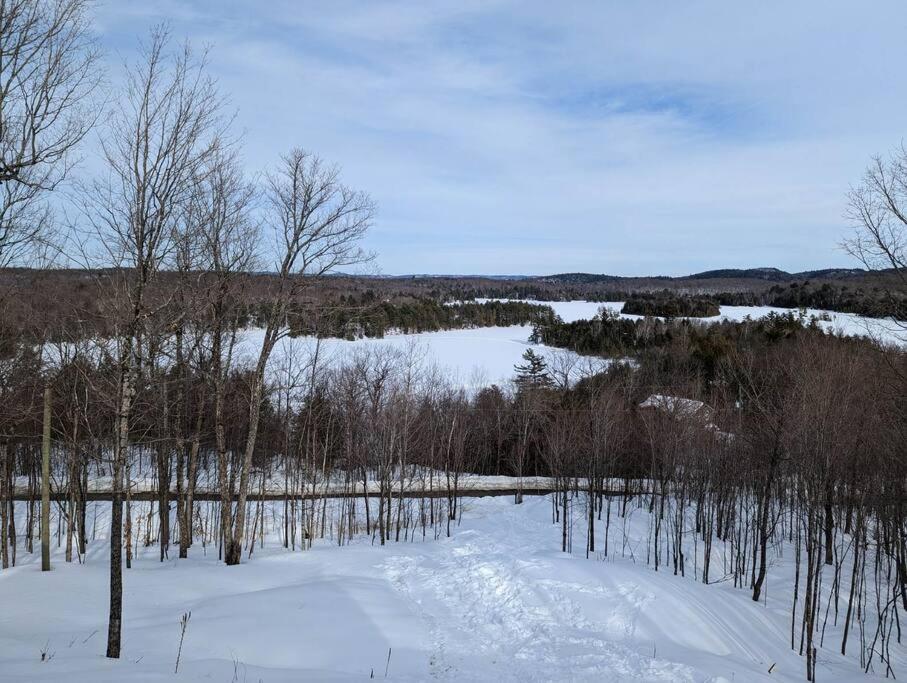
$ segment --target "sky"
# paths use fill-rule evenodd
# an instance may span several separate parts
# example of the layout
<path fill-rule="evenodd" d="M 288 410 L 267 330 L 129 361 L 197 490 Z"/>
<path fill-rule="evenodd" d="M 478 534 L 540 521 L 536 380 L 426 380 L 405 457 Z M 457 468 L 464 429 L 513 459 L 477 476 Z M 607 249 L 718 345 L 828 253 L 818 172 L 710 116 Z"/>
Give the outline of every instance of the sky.
<path fill-rule="evenodd" d="M 378 253 L 374 266 L 381 273 L 536 274 L 579 271 L 625 275 L 681 275 L 712 268 L 773 266 L 792 271 L 857 264 L 838 246 L 850 229 L 844 215 L 847 189 L 858 182 L 872 155 L 888 153 L 907 134 L 907 41 L 907 2 L 802 2 L 546 2 L 511 0 L 315 2 L 212 0 L 107 0 L 96 8 L 96 30 L 106 54 L 112 87 L 152 24 L 167 20 L 174 36 L 210 50 L 210 69 L 235 110 L 249 174 L 264 172 L 292 147 L 301 146 L 340 166 L 345 183 L 371 194 L 379 209 L 366 246 Z"/>

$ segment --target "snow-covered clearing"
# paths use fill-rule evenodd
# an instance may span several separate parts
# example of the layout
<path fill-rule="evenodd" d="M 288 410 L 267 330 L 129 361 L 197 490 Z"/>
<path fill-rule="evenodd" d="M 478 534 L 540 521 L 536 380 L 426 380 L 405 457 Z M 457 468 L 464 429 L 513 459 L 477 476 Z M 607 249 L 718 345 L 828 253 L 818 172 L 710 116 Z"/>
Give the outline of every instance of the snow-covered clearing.
<path fill-rule="evenodd" d="M 752 603 L 748 592 L 721 581 L 708 586 L 663 570 L 656 573 L 645 561 L 649 513 L 634 506 L 628 520 L 611 519 L 609 557 L 584 558 L 581 521 L 573 529 L 576 553 L 560 553 L 560 528 L 552 524 L 550 498 L 534 496 L 518 507 L 510 498 L 464 499 L 462 521 L 449 538 L 410 540 L 381 547 L 360 536 L 346 548 L 324 539 L 308 551 L 284 551 L 277 531 L 238 568 L 218 563 L 216 549 L 193 546 L 188 560 L 157 561 L 157 546 L 142 550 L 124 577 L 123 657 L 118 661 L 105 659 L 108 564 L 103 534 L 90 544 L 86 565 L 66 564 L 55 554 L 53 572 L 42 575 L 37 560 L 20 549 L 19 566 L 0 574 L 0 679 L 13 681 L 112 681 L 189 680 L 238 681 L 363 680 L 373 676 L 390 680 L 513 681 L 798 681 L 804 678 L 804 660 L 789 648 L 791 564 L 787 558 L 770 568 L 766 603 Z M 855 646 L 846 658 L 838 654 L 840 629 L 829 626 L 826 646 L 818 651 L 818 681 L 863 681 Z M 191 610 L 178 676 L 173 674 L 181 614 Z M 99 504 L 90 514 L 106 515 L 110 504 Z M 600 548 L 605 526 L 598 525 Z"/>
<path fill-rule="evenodd" d="M 275 348 L 268 365 L 269 378 L 278 383 L 286 381 L 287 368 L 291 365 L 305 376 L 305 368 L 315 357 L 321 369 L 337 367 L 353 360 L 357 354 L 395 354 L 400 362 L 421 370 L 423 377 L 431 371 L 434 377 L 471 391 L 493 384 L 503 385 L 513 379 L 515 365 L 523 362 L 522 355 L 530 347 L 545 358 L 554 374 L 566 374 L 572 382 L 581 376 L 599 371 L 611 361 L 606 359 L 581 356 L 571 351 L 529 342 L 532 327 L 516 325 L 505 327 L 489 327 L 406 334 L 390 334 L 383 338 L 364 338 L 353 341 L 336 338 L 318 338 L 307 336 L 282 339 Z M 260 328 L 249 328 L 239 331 L 235 359 L 248 367 L 255 366 L 265 331 Z M 77 349 L 84 353 L 99 354 L 103 345 L 93 342 L 78 345 L 58 344 L 44 346 L 48 361 L 54 363 L 71 358 Z M 114 342 L 107 341 L 107 351 L 114 352 Z"/>

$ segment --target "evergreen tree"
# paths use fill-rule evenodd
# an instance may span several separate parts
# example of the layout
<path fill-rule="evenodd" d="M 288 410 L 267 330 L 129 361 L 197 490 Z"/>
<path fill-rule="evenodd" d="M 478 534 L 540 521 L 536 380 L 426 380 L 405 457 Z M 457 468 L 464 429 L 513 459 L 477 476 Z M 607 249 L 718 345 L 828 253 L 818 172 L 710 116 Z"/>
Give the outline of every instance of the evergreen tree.
<path fill-rule="evenodd" d="M 515 365 L 516 376 L 515 382 L 520 389 L 538 388 L 549 387 L 553 384 L 547 368 L 547 365 L 543 357 L 538 354 L 530 347 L 522 356 L 524 363 Z"/>

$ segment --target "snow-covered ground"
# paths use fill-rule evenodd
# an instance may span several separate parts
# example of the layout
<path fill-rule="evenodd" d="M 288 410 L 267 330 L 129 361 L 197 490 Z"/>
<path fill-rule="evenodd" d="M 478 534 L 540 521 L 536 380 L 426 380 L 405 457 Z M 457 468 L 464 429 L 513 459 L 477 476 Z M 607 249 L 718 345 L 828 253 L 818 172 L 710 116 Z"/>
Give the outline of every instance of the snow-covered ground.
<path fill-rule="evenodd" d="M 590 373 L 606 364 L 605 360 L 580 356 L 570 351 L 528 342 L 532 327 L 515 325 L 507 327 L 489 327 L 409 334 L 394 334 L 378 339 L 361 339 L 354 341 L 332 338 L 318 340 L 312 337 L 301 337 L 283 340 L 276 349 L 269 365 L 276 377 L 286 358 L 295 357 L 303 364 L 317 352 L 322 366 L 328 367 L 348 361 L 358 353 L 392 353 L 404 362 L 410 361 L 424 370 L 435 369 L 439 375 L 452 384 L 474 389 L 494 383 L 505 384 L 513 378 L 515 365 L 524 362 L 521 357 L 529 347 L 545 357 L 554 373 L 566 372 L 574 379 L 583 373 Z M 240 359 L 251 363 L 260 348 L 263 330 L 250 329 L 242 332 L 238 350 Z"/>
<path fill-rule="evenodd" d="M 219 564 L 215 550 L 194 546 L 188 560 L 157 561 L 157 548 L 141 549 L 132 569 L 125 570 L 123 653 L 119 662 L 106 659 L 107 566 L 106 543 L 100 538 L 90 545 L 86 564 L 66 564 L 55 554 L 53 572 L 42 575 L 37 559 L 20 550 L 20 566 L 0 573 L 0 679 L 12 681 L 125 681 L 180 680 L 245 681 L 362 680 L 373 676 L 401 681 L 798 681 L 804 679 L 804 660 L 789 648 L 791 562 L 779 559 L 770 569 L 765 603 L 753 604 L 747 592 L 720 581 L 709 586 L 663 571 L 655 572 L 645 561 L 648 513 L 635 507 L 626 522 L 615 517 L 610 528 L 610 555 L 586 559 L 581 539 L 573 555 L 560 552 L 560 528 L 552 524 L 549 498 L 533 496 L 517 507 L 510 498 L 466 499 L 461 523 L 448 538 L 407 541 L 380 547 L 361 537 L 343 548 L 325 539 L 307 551 L 284 551 L 275 535 L 238 568 Z M 839 629 L 830 627 L 818 656 L 818 681 L 870 681 L 861 673 L 856 642 L 847 657 L 839 655 Z M 191 610 L 178 676 L 173 674 L 182 614 Z M 578 520 L 572 535 L 580 540 L 585 532 Z M 907 658 L 903 650 L 895 654 L 901 667 Z"/>
<path fill-rule="evenodd" d="M 321 497 L 329 496 L 363 495 L 363 484 L 361 480 L 355 481 L 355 491 L 351 491 L 348 473 L 338 470 L 326 481 L 319 477 L 317 482 L 295 482 L 288 485 L 283 470 L 278 465 L 263 483 L 257 479 L 251 495 L 282 496 L 288 491 Z M 461 472 L 457 477 L 457 490 L 463 495 L 473 492 L 513 491 L 518 488 L 531 491 L 550 491 L 557 489 L 557 481 L 554 477 L 540 476 L 528 476 L 520 478 L 504 475 L 483 475 Z M 392 488 L 395 492 L 402 491 L 409 497 L 449 491 L 445 472 L 423 468 L 408 468 L 401 482 L 398 467 L 392 479 Z M 154 455 L 140 452 L 133 454 L 130 465 L 129 486 L 133 494 L 158 492 L 160 485 L 156 468 L 152 463 Z M 217 472 L 213 466 L 209 468 L 199 468 L 195 494 L 218 494 Z M 90 493 L 109 494 L 112 490 L 112 478 L 105 469 L 101 475 L 93 471 L 88 477 L 86 490 Z M 21 475 L 13 478 L 13 492 L 21 496 L 28 496 L 29 478 Z M 51 490 L 66 492 L 69 485 L 67 474 L 62 471 L 57 473 L 52 482 Z M 378 493 L 383 489 L 371 472 L 366 486 L 369 494 Z M 624 479 L 605 479 L 608 488 L 619 490 Z M 648 490 L 648 480 L 632 480 Z M 174 481 L 170 486 L 172 495 L 176 495 L 176 485 Z M 579 479 L 580 487 L 587 480 Z"/>

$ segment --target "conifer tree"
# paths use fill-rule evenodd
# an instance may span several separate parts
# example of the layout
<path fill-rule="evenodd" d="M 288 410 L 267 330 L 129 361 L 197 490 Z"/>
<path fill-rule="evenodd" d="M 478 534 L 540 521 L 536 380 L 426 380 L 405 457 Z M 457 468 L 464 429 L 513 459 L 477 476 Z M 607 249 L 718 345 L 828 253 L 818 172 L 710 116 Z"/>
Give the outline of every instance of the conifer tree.
<path fill-rule="evenodd" d="M 516 377 L 514 381 L 519 389 L 542 388 L 549 387 L 553 384 L 548 371 L 545 359 L 530 347 L 522 356 L 524 363 L 515 365 Z"/>

